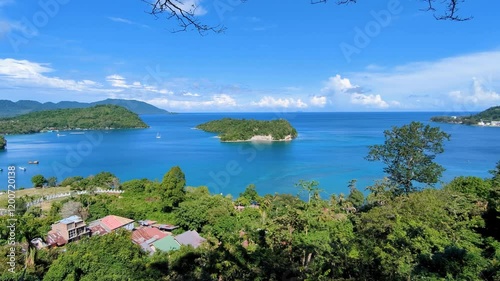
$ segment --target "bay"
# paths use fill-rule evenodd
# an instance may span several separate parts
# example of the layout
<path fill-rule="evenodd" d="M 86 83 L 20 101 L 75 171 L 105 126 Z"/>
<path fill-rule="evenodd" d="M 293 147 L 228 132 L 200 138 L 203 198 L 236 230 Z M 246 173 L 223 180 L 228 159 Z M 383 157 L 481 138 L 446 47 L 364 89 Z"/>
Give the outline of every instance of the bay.
<path fill-rule="evenodd" d="M 362 190 L 384 176 L 382 163 L 365 161 L 369 145 L 383 143 L 383 130 L 417 121 L 438 126 L 453 137 L 445 145 L 445 152 L 435 160 L 446 168 L 442 180 L 446 182 L 459 175 L 489 177 L 488 173 L 500 159 L 500 128 L 431 123 L 427 120 L 432 116 L 443 114 L 434 112 L 360 113 L 301 113 L 192 113 L 169 115 L 144 115 L 140 117 L 151 127 L 147 129 L 94 131 L 72 132 L 52 132 L 29 135 L 18 135 L 6 136 L 8 147 L 6 151 L 0 152 L 0 189 L 6 190 L 7 184 L 7 166 L 17 165 L 17 187 L 31 187 L 31 177 L 40 173 L 47 177 L 56 176 L 59 181 L 69 176 L 90 176 L 102 171 L 108 171 L 116 175 L 123 181 L 140 178 L 161 180 L 170 167 L 179 165 L 186 175 L 187 184 L 191 186 L 207 185 L 213 193 L 238 195 L 249 184 L 255 184 L 259 193 L 296 193 L 295 183 L 302 179 L 319 181 L 325 197 L 333 193 L 348 192 L 347 183 L 352 179 L 357 179 L 358 188 Z M 289 120 L 299 133 L 298 138 L 291 142 L 257 143 L 221 143 L 213 134 L 194 129 L 197 124 L 225 117 L 267 120 L 281 118 Z M 40 160 L 39 165 L 29 165 L 28 161 Z M 21 171 L 18 167 L 25 167 L 27 171 Z"/>

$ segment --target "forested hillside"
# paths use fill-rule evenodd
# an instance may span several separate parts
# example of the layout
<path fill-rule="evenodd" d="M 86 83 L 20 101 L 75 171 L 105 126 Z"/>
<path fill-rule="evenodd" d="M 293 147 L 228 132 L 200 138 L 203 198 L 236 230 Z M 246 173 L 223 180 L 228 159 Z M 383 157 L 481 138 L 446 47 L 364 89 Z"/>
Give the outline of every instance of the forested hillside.
<path fill-rule="evenodd" d="M 211 121 L 197 126 L 196 128 L 209 132 L 219 133 L 220 141 L 242 141 L 249 140 L 255 136 L 272 136 L 272 140 L 283 140 L 289 135 L 292 139 L 297 137 L 297 132 L 287 120 L 281 119 L 265 121 L 250 119 L 243 119 L 223 118 L 223 119 Z"/>
<path fill-rule="evenodd" d="M 90 108 L 64 109 L 34 112 L 11 118 L 0 119 L 0 134 L 22 134 L 37 133 L 46 130 L 61 130 L 84 129 L 112 129 L 135 128 L 144 128 L 148 127 L 136 114 L 122 107 L 114 105 L 100 105 Z"/>
<path fill-rule="evenodd" d="M 111 99 L 107 99 L 105 100 L 89 103 L 69 101 L 63 101 L 55 103 L 49 102 L 41 103 L 37 101 L 27 100 L 22 100 L 15 102 L 8 100 L 0 100 L 0 117 L 12 117 L 37 111 L 41 111 L 59 109 L 82 108 L 88 108 L 97 105 L 118 105 L 124 107 L 137 114 L 168 114 L 169 112 L 144 102 L 135 100 Z"/>
<path fill-rule="evenodd" d="M 468 116 L 436 116 L 431 118 L 431 121 L 435 122 L 452 123 L 458 123 L 468 125 L 476 125 L 481 121 L 485 122 L 496 121 L 500 121 L 500 106 L 495 106 L 488 109 L 477 114 L 472 115 Z"/>

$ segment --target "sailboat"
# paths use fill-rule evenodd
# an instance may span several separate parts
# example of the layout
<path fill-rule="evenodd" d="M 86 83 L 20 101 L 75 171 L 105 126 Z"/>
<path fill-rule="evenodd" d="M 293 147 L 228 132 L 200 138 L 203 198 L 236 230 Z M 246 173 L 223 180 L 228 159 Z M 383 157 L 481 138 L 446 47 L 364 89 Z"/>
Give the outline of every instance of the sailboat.
<path fill-rule="evenodd" d="M 162 138 L 161 137 L 160 133 L 157 133 L 156 138 L 158 139 Z"/>

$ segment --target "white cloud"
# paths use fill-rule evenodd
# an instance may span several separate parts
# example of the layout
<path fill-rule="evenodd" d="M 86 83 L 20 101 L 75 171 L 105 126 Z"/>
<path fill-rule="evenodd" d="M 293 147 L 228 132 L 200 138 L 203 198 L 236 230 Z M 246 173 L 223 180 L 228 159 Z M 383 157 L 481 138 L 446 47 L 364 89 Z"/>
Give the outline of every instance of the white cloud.
<path fill-rule="evenodd" d="M 327 97 L 325 96 L 313 96 L 312 98 L 311 96 L 310 102 L 312 105 L 320 107 L 324 107 L 326 105 L 327 101 Z"/>
<path fill-rule="evenodd" d="M 469 105 L 473 107 L 478 106 L 483 106 L 487 107 L 493 105 L 500 104 L 500 94 L 492 90 L 488 90 L 484 88 L 483 84 L 477 79 L 473 77 L 472 89 L 468 91 L 463 91 L 459 90 L 455 91 L 451 91 L 449 94 L 450 98 L 455 102 L 461 104 L 465 106 Z"/>
<path fill-rule="evenodd" d="M 356 104 L 362 105 L 370 107 L 381 108 L 388 108 L 389 104 L 385 101 L 382 98 L 379 94 L 375 95 L 372 94 L 368 95 L 356 93 L 355 93 L 351 95 L 350 99 L 351 103 Z"/>
<path fill-rule="evenodd" d="M 345 91 L 357 88 L 357 86 L 352 85 L 349 79 L 345 78 L 342 78 L 338 73 L 336 76 L 332 77 L 331 76 L 325 84 L 325 86 L 322 90 L 322 91 L 327 92 L 345 92 Z"/>
<path fill-rule="evenodd" d="M 233 108 L 238 107 L 236 100 L 232 96 L 225 94 L 218 94 L 211 96 L 210 100 L 196 101 L 177 100 L 166 98 L 155 98 L 144 101 L 159 107 L 184 110 L 192 110 L 211 111 L 219 109 L 229 109 Z"/>
<path fill-rule="evenodd" d="M 107 82 L 113 87 L 118 88 L 122 90 L 128 89 L 131 90 L 146 91 L 156 93 L 172 95 L 173 93 L 172 91 L 165 89 L 159 89 L 158 87 L 150 85 L 144 84 L 138 81 L 134 81 L 130 84 L 127 83 L 126 79 L 122 76 L 117 74 L 113 74 L 106 77 Z"/>
<path fill-rule="evenodd" d="M 19 60 L 8 58 L 5 59 L 0 59 L 0 79 L 3 83 L 12 87 L 30 87 L 60 89 L 75 91 L 102 91 L 105 89 L 100 89 L 100 84 L 91 80 L 80 80 L 64 79 L 54 76 L 49 76 L 46 74 L 54 71 L 48 64 L 33 62 L 26 60 Z"/>
<path fill-rule="evenodd" d="M 200 94 L 196 93 L 187 92 L 182 94 L 183 96 L 196 97 L 200 97 Z"/>
<path fill-rule="evenodd" d="M 305 103 L 299 98 L 300 99 L 288 98 L 275 98 L 271 96 L 266 96 L 262 98 L 257 102 L 252 102 L 251 104 L 259 107 L 276 108 L 276 107 L 287 108 L 293 107 L 300 108 L 305 108 L 309 106 Z"/>

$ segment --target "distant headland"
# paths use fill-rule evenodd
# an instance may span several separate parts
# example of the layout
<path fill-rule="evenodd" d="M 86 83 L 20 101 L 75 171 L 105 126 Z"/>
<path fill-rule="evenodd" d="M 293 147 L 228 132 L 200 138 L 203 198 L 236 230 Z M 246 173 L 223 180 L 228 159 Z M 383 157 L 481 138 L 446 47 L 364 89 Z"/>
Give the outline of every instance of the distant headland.
<path fill-rule="evenodd" d="M 437 116 L 431 117 L 431 121 L 435 122 L 457 124 L 472 125 L 483 126 L 500 127 L 500 106 L 495 106 L 488 109 L 479 113 L 474 115 L 464 116 Z"/>
<path fill-rule="evenodd" d="M 69 101 L 63 101 L 55 103 L 51 102 L 39 103 L 41 102 L 30 100 L 20 100 L 16 102 L 8 100 L 0 100 L 0 118 L 5 117 L 12 117 L 32 112 L 58 109 L 81 108 L 87 108 L 99 105 L 116 105 L 121 106 L 139 115 L 148 114 L 170 114 L 172 113 L 141 101 L 134 100 L 114 99 L 107 99 L 105 100 L 88 103 Z"/>
<path fill-rule="evenodd" d="M 243 119 L 223 118 L 223 119 L 211 121 L 198 125 L 197 128 L 207 132 L 218 133 L 221 142 L 229 142 L 266 141 L 290 141 L 297 137 L 298 133 L 287 120 L 281 119 L 266 121 L 250 119 Z"/>
<path fill-rule="evenodd" d="M 72 130 L 83 130 L 116 129 L 145 128 L 149 126 L 141 120 L 138 115 L 123 107 L 115 105 L 97 105 L 90 108 L 59 109 L 55 110 L 38 111 L 14 117 L 0 119 L 0 134 L 24 134 L 37 133 L 47 131 Z"/>

